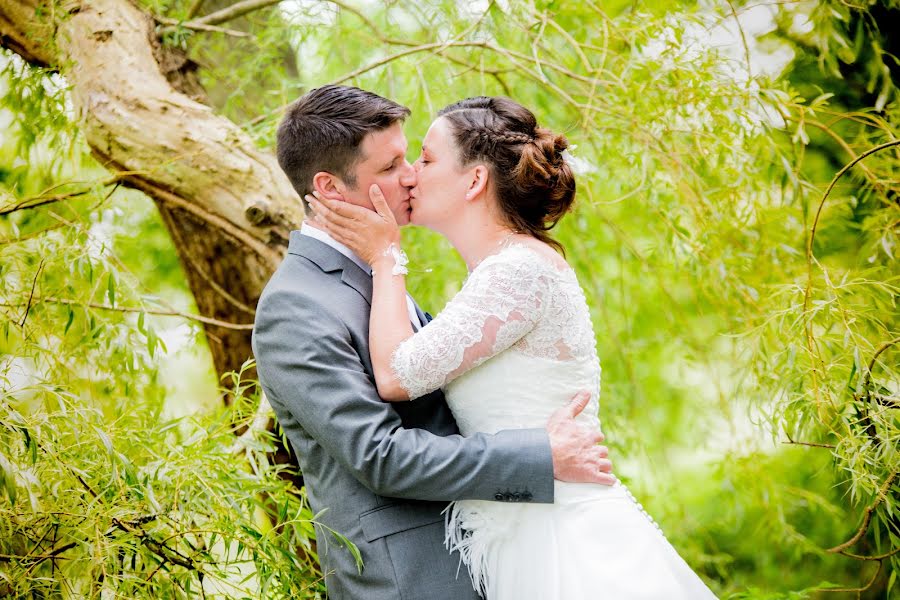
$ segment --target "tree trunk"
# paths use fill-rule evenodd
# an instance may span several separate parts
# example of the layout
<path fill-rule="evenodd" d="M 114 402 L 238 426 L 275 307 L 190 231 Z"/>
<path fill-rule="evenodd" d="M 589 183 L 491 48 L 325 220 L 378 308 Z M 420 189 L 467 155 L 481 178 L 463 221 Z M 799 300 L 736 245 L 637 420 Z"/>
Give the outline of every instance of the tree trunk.
<path fill-rule="evenodd" d="M 0 43 L 32 63 L 58 69 L 71 86 L 71 96 L 80 128 L 94 156 L 111 172 L 126 172 L 122 183 L 142 191 L 155 201 L 177 249 L 200 314 L 240 325 L 252 322 L 255 306 L 264 285 L 284 254 L 289 232 L 302 221 L 302 207 L 294 191 L 272 156 L 259 150 L 241 129 L 200 102 L 206 97 L 195 76 L 196 66 L 177 50 L 160 46 L 153 18 L 126 0 L 90 0 L 65 6 L 70 11 L 64 15 L 32 0 L 0 0 Z M 249 331 L 204 326 L 217 374 L 237 369 L 251 354 Z"/>

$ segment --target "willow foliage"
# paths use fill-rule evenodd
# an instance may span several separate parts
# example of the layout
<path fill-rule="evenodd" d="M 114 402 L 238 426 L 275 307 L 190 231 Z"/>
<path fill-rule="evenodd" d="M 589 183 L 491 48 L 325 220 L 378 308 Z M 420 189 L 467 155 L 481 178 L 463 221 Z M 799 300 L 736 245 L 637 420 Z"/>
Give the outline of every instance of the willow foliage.
<path fill-rule="evenodd" d="M 171 24 L 159 25 L 165 42 L 189 48 L 216 108 L 270 147 L 281 108 L 306 90 L 327 82 L 347 82 L 392 97 L 414 110 L 406 129 L 413 155 L 431 117 L 443 106 L 464 96 L 507 94 L 533 109 L 543 124 L 568 135 L 578 168 L 579 206 L 557 229 L 590 302 L 604 375 L 601 414 L 619 475 L 629 480 L 682 554 L 724 596 L 751 598 L 833 597 L 841 588 L 877 599 L 897 593 L 900 544 L 898 463 L 900 332 L 898 321 L 898 110 L 896 83 L 873 10 L 897 10 L 895 2 L 795 4 L 766 8 L 780 29 L 757 40 L 735 20 L 758 7 L 546 2 L 295 3 L 244 16 L 245 37 L 192 30 L 191 3 L 153 1 L 144 5 Z M 79 191 L 78 196 L 2 216 L 2 395 L 0 463 L 6 497 L 0 503 L 0 576 L 14 595 L 65 587 L 72 596 L 109 590 L 134 595 L 238 594 L 228 584 L 276 595 L 315 594 L 318 588 L 309 511 L 265 457 L 270 444 L 264 435 L 234 454 L 235 434 L 257 402 L 252 382 L 239 382 L 237 410 L 172 421 L 159 416 L 167 395 L 159 366 L 161 320 L 139 316 L 162 306 L 158 294 L 189 305 L 173 251 L 144 199 L 117 187 L 86 155 L 65 101 L 65 83 L 8 59 L 6 105 L 15 135 L 2 141 L 4 204 L 37 204 L 54 193 Z M 869 107 L 835 105 L 832 79 L 802 90 L 788 77 L 759 74 L 750 53 L 785 38 L 803 46 L 826 74 L 850 65 L 865 74 L 877 99 Z M 464 265 L 435 234 L 412 228 L 404 233 L 411 258 L 411 292 L 434 313 L 465 279 Z M 708 42 L 724 33 L 742 41 L 731 54 Z M 826 143 L 843 155 L 836 169 L 815 150 Z M 129 233 L 147 240 L 140 249 L 123 240 Z"/>

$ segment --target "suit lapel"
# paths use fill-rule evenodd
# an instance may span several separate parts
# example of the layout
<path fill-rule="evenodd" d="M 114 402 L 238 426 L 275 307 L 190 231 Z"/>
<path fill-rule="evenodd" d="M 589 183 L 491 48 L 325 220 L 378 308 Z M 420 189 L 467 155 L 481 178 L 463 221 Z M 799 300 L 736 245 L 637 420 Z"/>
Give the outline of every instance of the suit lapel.
<path fill-rule="evenodd" d="M 371 276 L 361 269 L 358 265 L 335 249 L 322 242 L 295 230 L 291 232 L 288 253 L 302 256 L 315 264 L 325 273 L 340 272 L 342 282 L 355 290 L 371 305 L 372 289 L 372 283 Z"/>
<path fill-rule="evenodd" d="M 372 289 L 372 279 L 370 275 L 366 273 L 357 265 L 352 261 L 344 257 L 345 262 L 345 266 L 341 276 L 342 282 L 356 290 L 367 302 L 371 307 Z"/>

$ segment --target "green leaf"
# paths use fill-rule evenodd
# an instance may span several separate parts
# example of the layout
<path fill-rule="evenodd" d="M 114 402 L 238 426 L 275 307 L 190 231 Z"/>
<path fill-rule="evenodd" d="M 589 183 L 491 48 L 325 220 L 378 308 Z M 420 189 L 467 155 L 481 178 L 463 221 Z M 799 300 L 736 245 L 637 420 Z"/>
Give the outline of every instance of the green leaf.
<path fill-rule="evenodd" d="M 107 433 L 98 427 L 93 425 L 93 429 L 97 435 L 101 442 L 104 447 L 111 458 L 114 456 L 114 448 L 111 440 Z"/>
<path fill-rule="evenodd" d="M 64 335 L 67 333 L 72 324 L 74 320 L 74 311 L 71 306 L 72 305 L 67 305 L 67 314 L 68 312 L 67 321 L 64 330 Z"/>
<path fill-rule="evenodd" d="M 107 280 L 107 296 L 111 305 L 115 307 L 116 301 L 115 279 L 113 274 L 109 272 Z"/>
<path fill-rule="evenodd" d="M 0 483 L 5 489 L 11 505 L 14 505 L 17 497 L 17 490 L 14 473 L 12 469 L 12 465 L 8 461 L 6 457 L 0 454 Z"/>

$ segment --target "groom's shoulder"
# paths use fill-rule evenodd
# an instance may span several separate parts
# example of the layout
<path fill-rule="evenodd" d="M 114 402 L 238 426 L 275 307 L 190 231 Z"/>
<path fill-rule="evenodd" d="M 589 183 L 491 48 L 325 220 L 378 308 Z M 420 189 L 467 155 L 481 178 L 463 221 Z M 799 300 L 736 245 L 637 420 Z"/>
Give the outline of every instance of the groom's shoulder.
<path fill-rule="evenodd" d="M 325 252 L 325 258 L 289 251 L 266 284 L 257 303 L 255 319 L 256 330 L 262 325 L 277 327 L 287 322 L 294 323 L 316 319 L 318 327 L 337 327 L 342 330 L 348 326 L 348 319 L 355 324 L 359 319 L 360 306 L 364 305 L 366 321 L 368 316 L 368 306 L 357 291 L 342 282 L 341 270 L 335 267 L 343 258 L 334 250 L 334 257 Z"/>
<path fill-rule="evenodd" d="M 284 258 L 264 287 L 258 302 L 257 313 L 276 307 L 285 302 L 293 306 L 311 308 L 321 304 L 327 304 L 327 289 L 331 286 L 329 276 L 316 266 L 317 265 L 302 255 L 287 253 Z"/>

